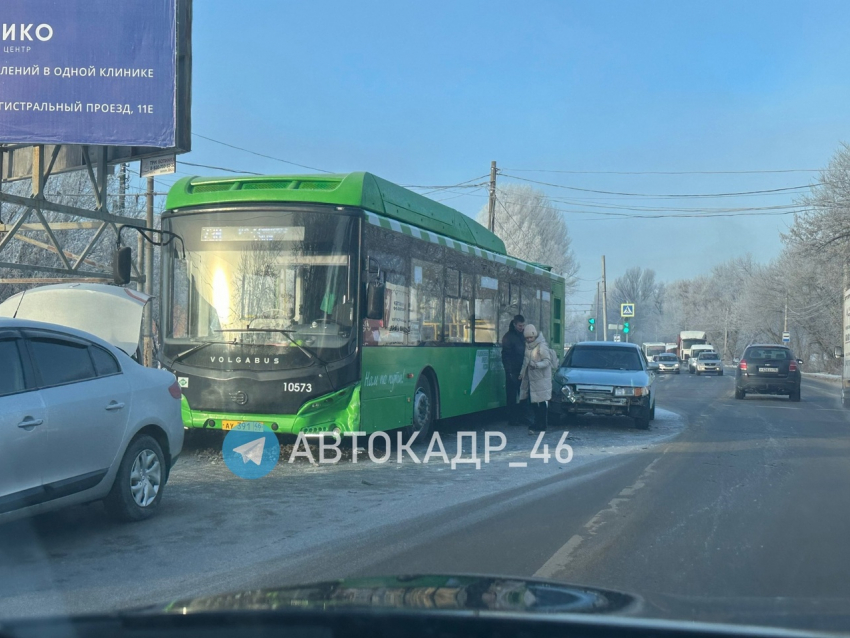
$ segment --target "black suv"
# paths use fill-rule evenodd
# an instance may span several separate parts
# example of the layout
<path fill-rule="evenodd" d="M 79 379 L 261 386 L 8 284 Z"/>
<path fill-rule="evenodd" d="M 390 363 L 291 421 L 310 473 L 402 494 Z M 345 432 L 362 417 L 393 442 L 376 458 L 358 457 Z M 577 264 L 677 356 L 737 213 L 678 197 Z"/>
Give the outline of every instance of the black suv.
<path fill-rule="evenodd" d="M 802 361 L 795 358 L 791 350 L 787 346 L 772 344 L 748 345 L 737 367 L 735 395 L 736 399 L 743 399 L 748 392 L 763 394 L 788 394 L 791 401 L 801 401 L 801 375 L 800 368 Z"/>

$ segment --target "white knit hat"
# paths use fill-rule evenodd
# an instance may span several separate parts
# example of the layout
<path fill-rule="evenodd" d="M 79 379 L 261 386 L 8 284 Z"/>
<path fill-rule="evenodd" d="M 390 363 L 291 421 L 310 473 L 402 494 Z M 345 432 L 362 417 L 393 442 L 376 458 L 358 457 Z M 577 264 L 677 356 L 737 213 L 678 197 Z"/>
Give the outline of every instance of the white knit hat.
<path fill-rule="evenodd" d="M 524 330 L 524 337 L 529 338 L 527 337 L 532 337 L 536 338 L 538 336 L 538 332 L 536 328 L 533 324 L 526 324 Z"/>

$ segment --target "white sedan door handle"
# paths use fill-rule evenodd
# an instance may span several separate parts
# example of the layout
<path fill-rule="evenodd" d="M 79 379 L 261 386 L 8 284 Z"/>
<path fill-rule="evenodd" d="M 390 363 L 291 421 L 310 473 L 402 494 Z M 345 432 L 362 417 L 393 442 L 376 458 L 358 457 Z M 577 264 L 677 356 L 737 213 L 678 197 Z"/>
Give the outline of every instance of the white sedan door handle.
<path fill-rule="evenodd" d="M 43 419 L 34 419 L 31 417 L 26 417 L 23 421 L 18 424 L 18 427 L 23 428 L 29 428 L 43 424 Z"/>
<path fill-rule="evenodd" d="M 122 409 L 125 405 L 122 401 L 122 403 L 118 403 L 113 401 L 108 405 L 104 408 L 108 411 L 113 411 Z"/>

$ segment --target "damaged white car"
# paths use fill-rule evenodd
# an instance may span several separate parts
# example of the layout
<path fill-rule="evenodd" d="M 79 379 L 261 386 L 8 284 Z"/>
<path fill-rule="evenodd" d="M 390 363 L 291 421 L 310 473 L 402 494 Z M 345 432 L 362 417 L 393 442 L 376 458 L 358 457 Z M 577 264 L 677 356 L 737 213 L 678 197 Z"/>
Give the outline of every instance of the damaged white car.
<path fill-rule="evenodd" d="M 37 288 L 17 294 L 0 304 L 0 522 L 67 506 L 103 500 L 109 513 L 120 520 L 141 520 L 151 515 L 160 503 L 169 473 L 182 449 L 184 433 L 181 417 L 181 391 L 174 376 L 165 370 L 145 368 L 130 357 L 138 352 L 143 309 L 150 298 L 141 292 L 100 284 L 59 284 Z"/>
<path fill-rule="evenodd" d="M 648 363 L 637 344 L 599 341 L 575 344 L 568 352 L 560 368 L 553 377 L 552 407 L 554 412 L 560 413 L 564 419 L 577 414 L 620 415 L 633 418 L 636 428 L 647 429 L 655 416 L 655 397 L 653 389 L 658 363 Z"/>

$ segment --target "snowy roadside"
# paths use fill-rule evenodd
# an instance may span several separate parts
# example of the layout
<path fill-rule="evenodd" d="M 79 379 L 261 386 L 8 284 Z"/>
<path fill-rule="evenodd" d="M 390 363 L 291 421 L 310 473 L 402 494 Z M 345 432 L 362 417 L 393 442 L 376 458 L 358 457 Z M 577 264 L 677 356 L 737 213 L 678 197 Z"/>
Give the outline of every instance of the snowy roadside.
<path fill-rule="evenodd" d="M 455 456 L 457 429 L 478 431 L 478 458 L 484 458 L 484 429 L 505 433 L 506 449 L 492 454 L 490 463 L 451 466 L 439 460 L 417 464 L 407 456 L 399 463 L 396 453 L 385 463 L 348 460 L 332 465 L 287 462 L 286 447 L 281 463 L 266 477 L 252 481 L 235 477 L 221 457 L 221 437 L 207 445 L 193 437 L 172 473 L 158 515 L 134 526 L 110 523 L 99 505 L 67 509 L 3 527 L 0 563 L 17 577 L 0 584 L 0 616 L 9 617 L 128 608 L 184 597 L 189 591 L 200 595 L 248 587 L 263 575 L 295 574 L 306 562 L 316 571 L 318 562 L 331 560 L 332 548 L 350 547 L 390 537 L 390 530 L 408 529 L 441 514 L 467 507 L 474 512 L 477 499 L 516 498 L 518 487 L 529 492 L 558 480 L 582 479 L 582 468 L 624 455 L 651 454 L 655 447 L 680 433 L 685 424 L 678 415 L 659 408 L 649 431 L 636 430 L 628 418 L 580 418 L 571 427 L 567 441 L 574 453 L 569 463 L 530 457 L 537 438 L 528 436 L 526 428 L 509 428 L 502 422 L 466 424 L 445 428 L 442 438 L 449 459 Z M 565 430 L 553 429 L 543 439 L 553 453 Z M 428 445 L 416 445 L 413 451 L 422 459 Z M 469 438 L 465 438 L 465 456 L 469 456 Z M 127 579 L 127 566 L 132 565 L 133 578 Z M 523 461 L 526 467 L 509 467 Z"/>
<path fill-rule="evenodd" d="M 837 374 L 824 373 L 820 373 L 802 372 L 804 378 L 817 379 L 825 381 L 832 383 L 840 383 L 841 379 L 841 375 Z"/>
<path fill-rule="evenodd" d="M 648 431 L 636 430 L 629 419 L 588 417 L 577 419 L 564 442 L 572 448 L 572 459 L 564 464 L 554 458 L 555 449 L 565 433 L 564 429 L 551 429 L 542 440 L 553 456 L 548 462 L 531 456 L 538 437 L 529 436 L 525 428 L 511 428 L 499 422 L 477 427 L 477 458 L 481 460 L 479 470 L 474 463 L 459 463 L 454 466 L 434 457 L 427 463 L 416 463 L 405 453 L 400 463 L 395 449 L 385 463 L 372 462 L 365 451 L 361 451 L 357 462 L 346 459 L 334 464 L 310 464 L 302 459 L 289 463 L 290 447 L 284 447 L 277 467 L 266 477 L 253 481 L 236 478 L 225 465 L 217 448 L 204 448 L 186 454 L 175 467 L 169 486 L 169 510 L 198 507 L 187 500 L 214 496 L 216 507 L 228 511 L 241 511 L 242 520 L 251 521 L 252 530 L 262 536 L 267 525 L 277 529 L 282 517 L 290 539 L 306 532 L 303 547 L 327 541 L 317 530 L 335 527 L 343 519 L 348 529 L 360 532 L 391 522 L 437 512 L 443 509 L 519 487 L 528 486 L 557 475 L 569 475 L 585 465 L 618 455 L 641 453 L 678 434 L 685 425 L 677 414 L 658 408 L 656 419 Z M 505 433 L 506 449 L 491 453 L 490 463 L 484 463 L 484 430 Z M 457 452 L 457 429 L 447 429 L 440 434 L 450 460 Z M 413 452 L 421 459 L 426 455 L 428 445 L 414 445 Z M 464 458 L 471 459 L 469 437 L 464 437 Z M 510 466 L 525 462 L 525 467 Z M 258 508 L 245 507 L 253 502 Z"/>

